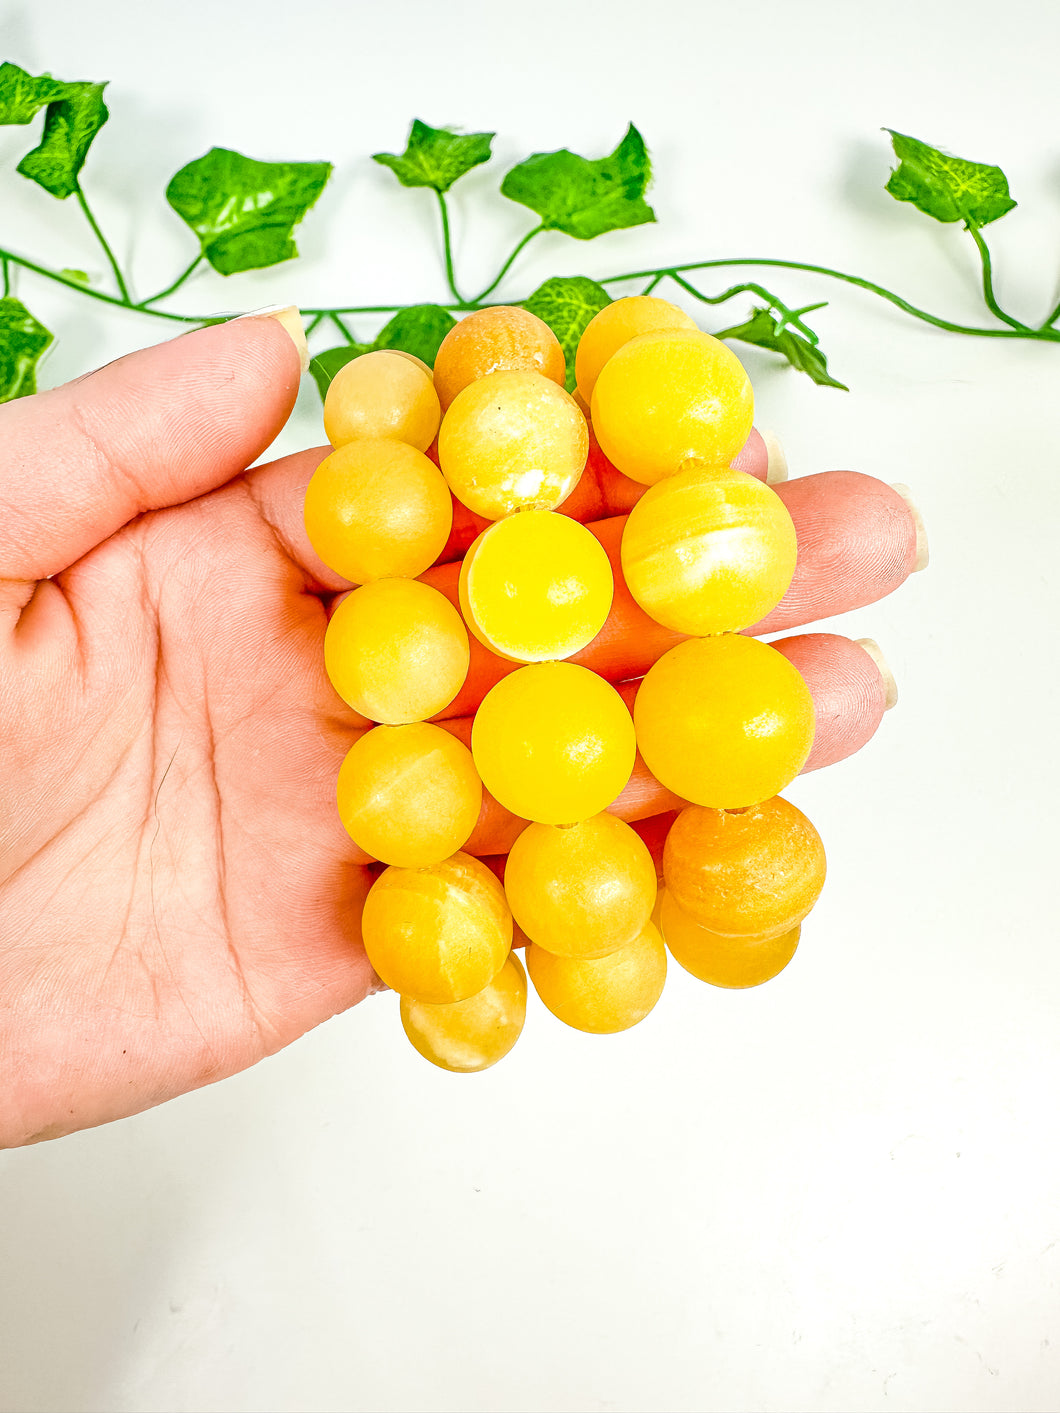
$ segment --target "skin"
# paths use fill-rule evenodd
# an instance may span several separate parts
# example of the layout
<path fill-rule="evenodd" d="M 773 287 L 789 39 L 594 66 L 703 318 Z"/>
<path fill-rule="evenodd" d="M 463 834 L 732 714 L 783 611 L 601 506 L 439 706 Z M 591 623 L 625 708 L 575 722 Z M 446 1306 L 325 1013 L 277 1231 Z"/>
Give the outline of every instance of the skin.
<path fill-rule="evenodd" d="M 371 877 L 339 823 L 334 804 L 336 772 L 359 727 L 323 674 L 323 637 L 334 596 L 350 588 L 317 560 L 305 538 L 300 509 L 309 475 L 327 450 L 318 448 L 248 471 L 282 427 L 294 405 L 301 370 L 293 341 L 273 319 L 249 319 L 202 330 L 119 360 L 67 386 L 0 407 L 0 926 L 0 1147 L 30 1143 L 127 1116 L 244 1069 L 369 994 L 378 984 L 360 944 L 359 916 Z M 911 571 L 916 555 L 913 517 L 883 484 L 861 476 L 861 501 L 847 480 L 833 489 L 850 500 L 818 558 L 801 563 L 797 606 L 782 630 L 882 597 Z M 847 639 L 803 634 L 797 664 L 829 707 L 814 746 L 822 764 L 849 754 L 872 736 L 882 714 L 883 688 L 872 660 Z M 488 829 L 477 852 L 496 853 Z M 873 498 L 888 512 L 872 519 Z"/>

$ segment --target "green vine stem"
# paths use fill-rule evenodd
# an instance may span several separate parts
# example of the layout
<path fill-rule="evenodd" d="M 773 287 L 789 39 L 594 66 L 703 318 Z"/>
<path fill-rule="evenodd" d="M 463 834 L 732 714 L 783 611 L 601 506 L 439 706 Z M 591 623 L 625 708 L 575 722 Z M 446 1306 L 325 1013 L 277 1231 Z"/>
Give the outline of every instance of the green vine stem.
<path fill-rule="evenodd" d="M 742 281 L 714 294 L 702 290 L 687 277 L 700 272 L 737 268 L 790 270 L 844 283 L 885 300 L 914 319 L 944 331 L 975 337 L 1060 342 L 1060 301 L 1040 326 L 1030 327 L 1005 311 L 996 299 L 990 253 L 977 222 L 968 216 L 964 224 L 976 246 L 982 270 L 982 293 L 985 305 L 1003 327 L 982 327 L 955 322 L 930 313 L 875 282 L 827 266 L 763 256 L 722 258 L 648 268 L 599 277 L 594 283 L 605 288 L 630 283 L 643 283 L 642 294 L 649 294 L 668 281 L 701 303 L 717 306 L 745 293 L 763 300 L 776 319 L 778 330 L 791 329 L 816 349 L 820 340 L 802 316 L 824 306 L 821 302 L 794 309 L 758 281 Z M 202 251 L 167 286 L 146 299 L 134 301 L 125 276 L 79 185 L 76 189 L 77 201 L 111 267 L 117 294 L 95 289 L 61 271 L 44 266 L 0 246 L 4 299 L 13 296 L 13 269 L 20 268 L 108 305 L 187 325 L 203 325 L 224 318 L 220 315 L 181 314 L 153 307 L 179 290 L 205 262 Z M 446 282 L 453 301 L 437 306 L 456 315 L 485 307 L 528 245 L 548 228 L 543 221 L 526 233 L 502 262 L 495 276 L 473 300 L 463 297 L 457 284 L 449 212 L 445 192 L 437 189 Z M 395 303 L 366 305 L 308 306 L 301 309 L 309 335 L 328 322 L 350 347 L 358 342 L 343 316 L 391 315 L 413 306 Z M 740 324 L 718 331 L 717 337 L 739 334 Z"/>
<path fill-rule="evenodd" d="M 993 288 L 991 255 L 976 223 L 969 221 L 966 226 L 977 247 L 980 256 L 982 268 L 982 284 L 984 301 L 995 316 L 1015 329 L 1027 330 L 1027 326 L 1001 309 L 995 297 Z"/>
<path fill-rule="evenodd" d="M 121 301 L 125 304 L 131 304 L 129 292 L 119 264 L 92 212 L 82 189 L 79 185 L 76 190 L 76 194 L 79 205 L 98 241 L 112 269 L 121 297 Z"/>
<path fill-rule="evenodd" d="M 450 224 L 446 196 L 443 191 L 436 191 L 440 211 L 443 241 L 443 253 L 448 287 L 459 307 L 465 307 L 465 302 L 456 287 Z"/>
<path fill-rule="evenodd" d="M 372 154 L 405 188 L 433 190 L 438 212 L 446 303 L 312 304 L 300 309 L 309 335 L 333 328 L 343 344 L 321 350 L 313 371 L 321 389 L 342 363 L 371 347 L 406 347 L 430 359 L 455 317 L 503 301 L 522 305 L 546 320 L 561 339 L 570 367 L 577 338 L 597 310 L 626 291 L 647 294 L 666 286 L 706 306 L 723 306 L 744 295 L 753 300 L 742 321 L 716 331 L 717 337 L 774 351 L 819 384 L 844 387 L 829 371 L 819 337 L 805 317 L 824 306 L 821 300 L 796 308 L 760 281 L 759 272 L 790 271 L 864 291 L 932 328 L 969 337 L 1060 343 L 1060 300 L 1040 325 L 1032 326 L 1005 310 L 996 296 L 991 252 L 982 231 L 1017 206 L 1001 168 L 952 156 L 917 139 L 888 129 L 897 163 L 884 189 L 939 223 L 961 223 L 975 245 L 986 325 L 962 323 L 922 308 L 875 281 L 819 264 L 756 254 L 660 265 L 597 277 L 553 275 L 531 293 L 517 296 L 508 279 L 528 246 L 546 232 L 584 240 L 657 220 L 645 197 L 652 169 L 645 141 L 632 123 L 612 153 L 591 160 L 567 149 L 533 154 L 504 173 L 498 193 L 534 213 L 535 223 L 514 244 L 476 296 L 467 297 L 454 252 L 450 188 L 469 171 L 491 159 L 494 133 L 459 133 L 415 119 L 404 152 Z M 182 314 L 164 306 L 207 266 L 223 276 L 275 266 L 297 253 L 290 234 L 316 201 L 333 171 L 327 162 L 266 163 L 217 147 L 179 169 L 166 186 L 166 201 L 199 239 L 201 250 L 157 293 L 138 299 L 79 182 L 86 150 L 107 115 L 98 104 L 70 110 L 76 129 L 47 137 L 49 163 L 41 166 L 39 146 L 17 168 L 60 199 L 73 194 L 111 272 L 101 289 L 76 268 L 51 268 L 0 246 L 4 306 L 0 316 L 0 398 L 25 395 L 35 387 L 35 365 L 54 337 L 15 295 L 20 272 L 50 281 L 113 307 L 191 327 L 220 322 L 234 313 Z M 0 124 L 25 123 L 27 113 L 47 110 L 46 135 L 54 104 L 82 94 L 84 85 L 68 85 L 0 63 Z M 370 344 L 352 319 L 390 316 Z M 713 290 L 709 274 L 741 270 L 736 282 Z"/>
<path fill-rule="evenodd" d="M 998 307 L 991 291 L 987 302 L 993 313 L 1011 327 L 1000 329 L 961 324 L 933 315 L 874 282 L 830 268 L 810 263 L 756 256 L 726 258 L 651 268 L 598 277 L 596 282 L 604 286 L 642 280 L 650 281 L 642 293 L 653 291 L 663 280 L 671 280 L 702 301 L 714 304 L 741 292 L 756 292 L 783 313 L 786 306 L 775 296 L 758 284 L 738 285 L 718 296 L 706 296 L 681 278 L 688 272 L 735 267 L 767 267 L 810 273 L 837 280 L 869 292 L 884 299 L 916 319 L 948 332 L 977 337 L 1008 338 L 1060 342 L 1060 330 L 1053 327 L 1060 314 L 1060 303 L 1041 326 L 1033 327 L 1018 322 Z M 137 303 L 133 302 L 122 279 L 124 298 L 95 290 L 5 248 L 0 248 L 0 257 L 6 270 L 9 262 L 96 300 L 151 316 L 184 323 L 205 324 L 218 316 L 181 314 L 149 307 L 184 283 L 201 261 L 201 255 L 167 288 L 151 298 Z M 322 319 L 345 315 L 387 314 L 411 306 L 401 303 L 364 305 L 308 306 L 301 309 L 302 315 L 311 317 L 315 329 Z M 542 228 L 530 231 L 507 259 L 496 277 L 475 300 L 456 299 L 439 307 L 458 313 L 482 308 L 523 248 Z M 344 328 L 344 337 L 353 342 L 352 335 Z M 973 229 L 973 236 L 979 243 L 983 238 Z M 989 287 L 989 273 L 984 274 L 985 285 Z M 5 277 L 5 291 L 9 292 L 9 282 Z"/>
<path fill-rule="evenodd" d="M 141 310 L 147 311 L 147 306 L 167 297 L 176 291 L 191 275 L 198 267 L 203 259 L 201 251 L 177 278 L 168 286 L 158 293 L 138 303 L 135 307 Z"/>
<path fill-rule="evenodd" d="M 1051 327 L 1053 320 L 1060 316 L 1060 305 L 1048 323 L 1036 329 L 1020 324 L 996 309 L 997 316 L 1015 326 L 1007 329 L 992 329 L 959 324 L 938 317 L 918 308 L 891 291 L 868 280 L 826 267 L 814 264 L 762 257 L 741 257 L 712 260 L 639 271 L 602 278 L 598 283 L 606 284 L 643 279 L 674 277 L 690 271 L 741 266 L 780 268 L 817 274 L 855 286 L 883 298 L 913 317 L 943 330 L 970 336 L 1012 338 L 1053 341 L 1060 341 L 1060 330 Z"/>

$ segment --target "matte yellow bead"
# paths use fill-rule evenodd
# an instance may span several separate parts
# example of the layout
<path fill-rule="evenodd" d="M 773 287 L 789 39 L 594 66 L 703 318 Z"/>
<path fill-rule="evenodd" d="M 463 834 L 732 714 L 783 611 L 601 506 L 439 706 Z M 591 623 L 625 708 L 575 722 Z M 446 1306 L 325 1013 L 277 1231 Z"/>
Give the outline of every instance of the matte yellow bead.
<path fill-rule="evenodd" d="M 745 444 L 753 423 L 753 395 L 749 378 L 736 356 L 722 342 L 699 330 L 672 329 L 643 334 L 624 344 L 605 364 L 597 379 L 591 401 L 592 424 L 602 450 L 617 468 L 631 478 L 648 486 L 677 471 L 692 458 L 714 466 L 727 466 Z"/>
<path fill-rule="evenodd" d="M 534 943 L 526 951 L 527 970 L 541 1000 L 556 1017 L 573 1028 L 596 1034 L 620 1032 L 638 1023 L 650 1012 L 662 994 L 666 975 L 666 950 L 657 929 L 649 920 L 636 938 L 601 959 L 582 959 L 557 956 Z"/>
<path fill-rule="evenodd" d="M 649 769 L 661 783 L 687 801 L 719 809 L 747 807 L 777 794 L 801 771 L 812 747 L 815 721 L 813 700 L 801 675 L 779 651 L 755 639 L 732 633 L 714 637 L 692 638 L 667 651 L 649 670 L 639 688 L 633 711 L 639 749 Z"/>

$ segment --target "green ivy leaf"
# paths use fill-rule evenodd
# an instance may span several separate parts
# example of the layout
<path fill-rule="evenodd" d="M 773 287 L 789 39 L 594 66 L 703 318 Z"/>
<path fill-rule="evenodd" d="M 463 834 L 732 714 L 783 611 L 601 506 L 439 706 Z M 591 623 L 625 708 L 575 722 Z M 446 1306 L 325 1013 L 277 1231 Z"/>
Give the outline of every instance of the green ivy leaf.
<path fill-rule="evenodd" d="M 215 270 L 224 275 L 266 267 L 298 256 L 291 232 L 319 197 L 333 169 L 327 162 L 270 163 L 257 161 L 234 151 L 216 147 L 175 173 L 164 193 L 170 205 L 199 237 L 203 255 Z"/>
<path fill-rule="evenodd" d="M 103 97 L 104 83 L 57 81 L 49 75 L 32 76 L 14 64 L 4 63 L 0 68 L 0 124 L 28 124 L 42 107 L 46 109 L 42 141 L 18 163 L 17 172 L 37 183 L 57 198 L 64 199 L 79 189 L 78 177 L 92 142 L 109 116 Z"/>
<path fill-rule="evenodd" d="M 310 369 L 323 399 L 332 380 L 341 367 L 362 354 L 380 350 L 398 350 L 410 353 L 432 366 L 442 339 L 456 321 L 449 312 L 440 306 L 425 304 L 403 308 L 385 325 L 372 343 L 344 344 L 321 353 L 311 360 Z"/>
<path fill-rule="evenodd" d="M 603 287 L 585 276 L 552 278 L 540 286 L 524 303 L 524 307 L 546 323 L 556 335 L 563 350 L 566 363 L 566 388 L 571 393 L 575 386 L 575 357 L 579 341 L 587 325 L 598 312 L 613 301 Z"/>
<path fill-rule="evenodd" d="M 421 304 L 402 309 L 383 328 L 371 346 L 372 349 L 397 349 L 413 354 L 432 367 L 443 339 L 456 322 L 455 318 L 441 306 L 430 304 Z"/>
<path fill-rule="evenodd" d="M 77 269 L 64 267 L 58 272 L 65 278 L 88 287 L 91 283 L 91 278 L 87 272 Z"/>
<path fill-rule="evenodd" d="M 755 308 L 746 324 L 726 330 L 719 336 L 727 340 L 734 339 L 777 352 L 784 356 L 793 368 L 807 374 L 816 384 L 848 390 L 847 386 L 836 380 L 828 373 L 826 359 L 819 347 L 789 327 L 778 328 L 777 321 L 767 308 Z"/>
<path fill-rule="evenodd" d="M 405 187 L 430 187 L 441 193 L 448 191 L 454 182 L 475 166 L 490 160 L 493 133 L 457 134 L 448 129 L 431 127 L 417 119 L 412 123 L 406 148 L 403 154 L 376 153 L 372 159 L 390 168 Z"/>
<path fill-rule="evenodd" d="M 899 164 L 886 185 L 886 189 L 896 200 L 912 202 L 923 213 L 941 222 L 966 221 L 981 227 L 1003 216 L 1018 204 L 1010 197 L 1007 180 L 1000 168 L 952 157 L 914 138 L 888 130 Z"/>
<path fill-rule="evenodd" d="M 12 297 L 2 297 L 0 301 L 0 403 L 32 394 L 36 391 L 36 368 L 42 356 L 53 340 L 53 334 L 36 320 L 20 301 Z"/>
<path fill-rule="evenodd" d="M 655 212 L 643 199 L 652 171 L 644 140 L 632 123 L 614 152 L 600 160 L 590 160 L 566 150 L 533 155 L 507 173 L 501 185 L 502 194 L 536 212 L 546 230 L 557 230 L 579 239 L 590 239 L 606 232 L 656 221 Z"/>
<path fill-rule="evenodd" d="M 33 76 L 13 63 L 7 62 L 0 64 L 0 124 L 24 125 L 30 123 L 41 108 L 62 98 L 67 85 L 47 75 Z"/>

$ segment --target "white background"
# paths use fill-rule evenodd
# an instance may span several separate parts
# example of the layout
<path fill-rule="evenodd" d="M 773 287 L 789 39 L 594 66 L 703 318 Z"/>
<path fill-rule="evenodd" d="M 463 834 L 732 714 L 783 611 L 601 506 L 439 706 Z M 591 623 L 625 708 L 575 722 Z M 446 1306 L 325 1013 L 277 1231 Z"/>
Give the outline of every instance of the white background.
<path fill-rule="evenodd" d="M 0 1410 L 372 1410 L 1055 1409 L 1060 1403 L 1060 929 L 1057 899 L 1057 569 L 1060 348 L 939 333 L 852 289 L 780 271 L 768 282 L 792 302 L 831 301 L 815 318 L 832 368 L 852 392 L 822 390 L 767 356 L 747 352 L 762 425 L 785 442 L 794 475 L 843 466 L 911 485 L 927 521 L 933 562 L 889 600 L 825 623 L 826 630 L 877 638 L 897 677 L 901 698 L 865 751 L 785 792 L 817 823 L 829 851 L 830 878 L 793 963 L 774 983 L 744 994 L 711 990 L 673 967 L 664 999 L 640 1028 L 613 1038 L 569 1032 L 534 1004 L 521 1045 L 495 1070 L 467 1079 L 432 1070 L 405 1043 L 392 995 L 375 998 L 247 1074 L 111 1127 L 0 1157 Z M 461 181 L 453 200 L 458 265 L 479 288 L 532 218 L 494 193 L 507 165 L 558 146 L 602 156 L 635 120 L 653 150 L 658 223 L 582 245 L 557 236 L 536 241 L 499 295 L 518 299 L 551 273 L 601 274 L 705 256 L 776 255 L 864 274 L 959 322 L 984 323 L 971 240 L 886 196 L 890 127 L 1006 170 L 1020 207 L 990 231 L 1001 301 L 1030 321 L 1060 298 L 1060 8 L 1038 0 L 986 3 L 690 3 L 423 2 L 22 0 L 0 6 L 0 57 L 63 78 L 107 80 L 112 118 L 89 156 L 84 185 L 142 293 L 164 286 L 195 248 L 160 196 L 171 173 L 215 144 L 265 159 L 331 159 L 336 176 L 299 233 L 301 261 L 227 281 L 204 273 L 179 296 L 185 311 L 444 297 L 430 193 L 407 192 L 366 154 L 402 150 L 410 119 L 497 131 L 496 162 Z M 51 263 L 107 273 L 78 214 L 12 173 L 37 129 L 0 129 L 0 242 Z M 25 276 L 18 292 L 60 336 L 42 378 L 54 384 L 168 333 L 160 322 L 114 312 Z M 279 450 L 322 441 L 316 391 L 308 385 Z"/>

